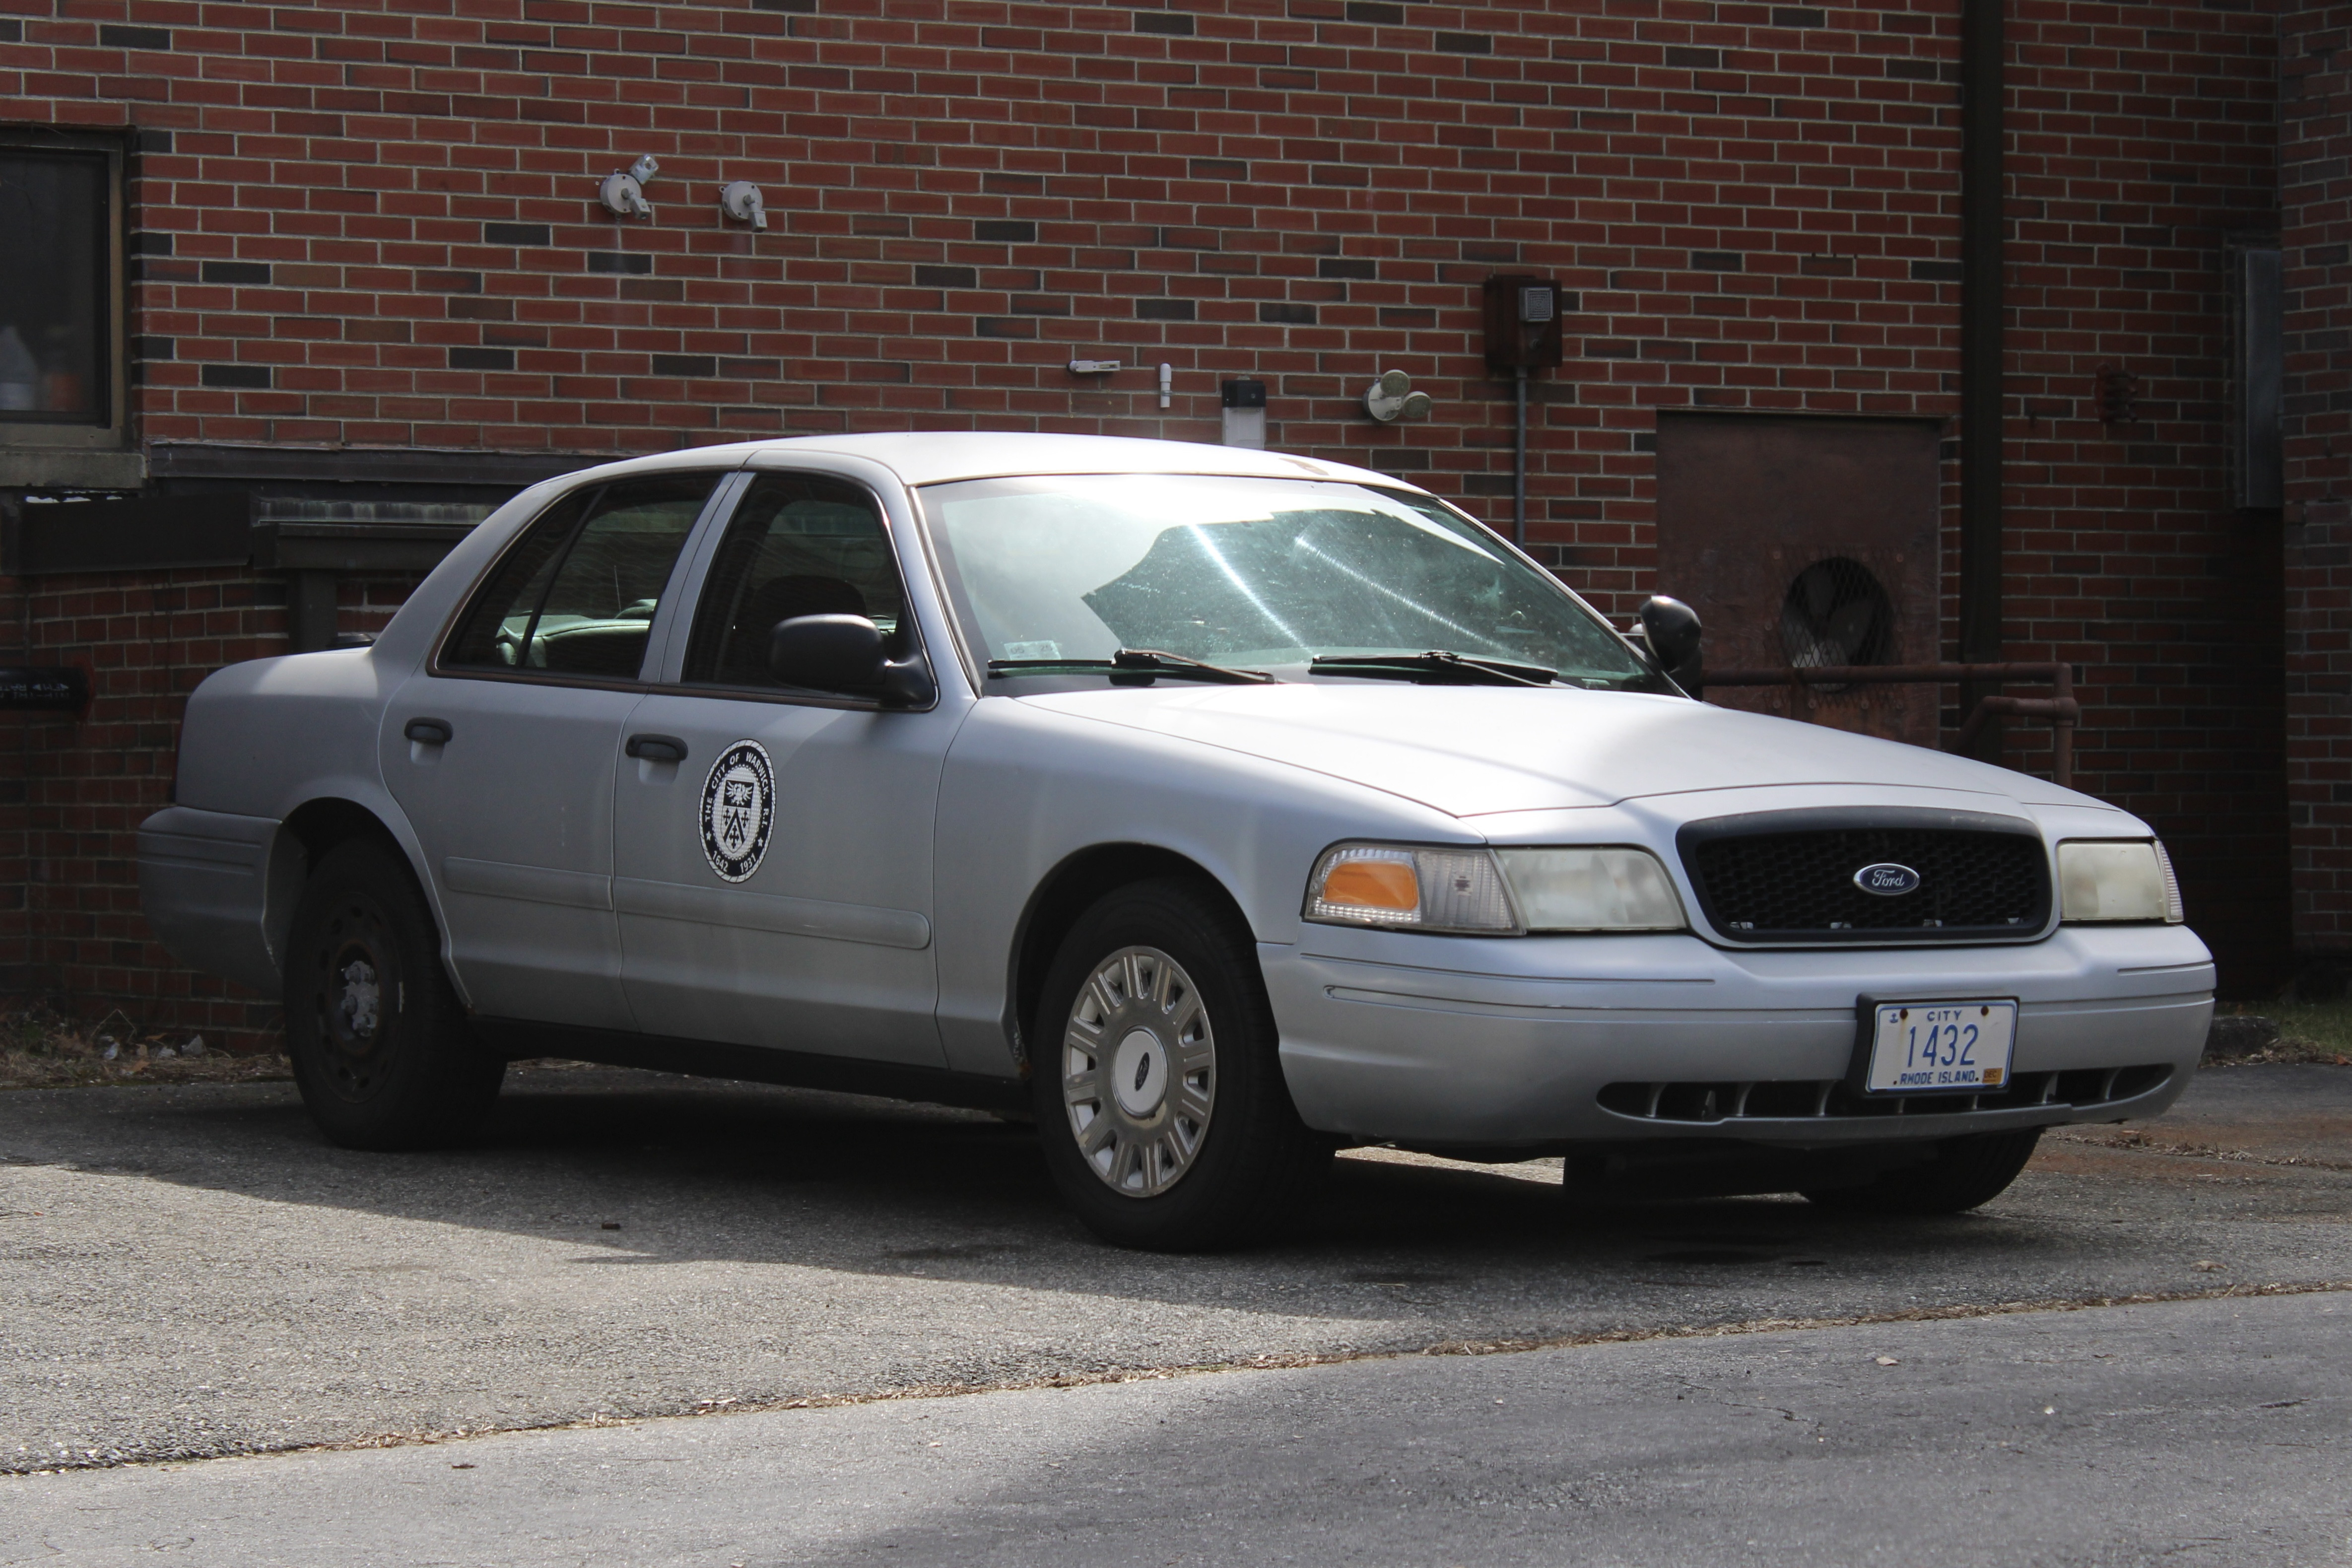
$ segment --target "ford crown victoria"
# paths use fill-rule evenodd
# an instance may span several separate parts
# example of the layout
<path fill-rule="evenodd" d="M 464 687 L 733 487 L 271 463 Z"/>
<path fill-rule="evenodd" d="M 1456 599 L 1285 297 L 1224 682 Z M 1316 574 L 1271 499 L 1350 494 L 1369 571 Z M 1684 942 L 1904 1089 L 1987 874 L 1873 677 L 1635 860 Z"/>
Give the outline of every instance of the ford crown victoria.
<path fill-rule="evenodd" d="M 283 997 L 297 1084 L 328 1137 L 383 1150 L 462 1137 L 487 1111 L 509 1059 L 549 1054 L 1031 1112 L 1061 1192 L 1103 1237 L 1162 1248 L 1223 1244 L 1280 1217 L 1334 1148 L 1373 1142 L 1480 1158 L 1563 1153 L 1570 1182 L 1640 1192 L 1791 1191 L 1850 1210 L 1952 1212 L 1999 1194 L 2050 1124 L 2149 1115 L 2180 1092 L 2207 1032 L 2213 974 L 2149 826 L 2088 796 L 1971 761 L 1693 700 L 1696 620 L 1664 599 L 1622 633 L 1494 532 L 1430 495 L 1375 473 L 1276 453 L 1110 438 L 921 433 L 813 438 L 678 452 L 585 470 L 522 492 L 457 547 L 369 647 L 260 660 L 215 673 L 188 702 L 173 800 L 140 835 L 142 895 L 152 927 L 187 963 Z"/>

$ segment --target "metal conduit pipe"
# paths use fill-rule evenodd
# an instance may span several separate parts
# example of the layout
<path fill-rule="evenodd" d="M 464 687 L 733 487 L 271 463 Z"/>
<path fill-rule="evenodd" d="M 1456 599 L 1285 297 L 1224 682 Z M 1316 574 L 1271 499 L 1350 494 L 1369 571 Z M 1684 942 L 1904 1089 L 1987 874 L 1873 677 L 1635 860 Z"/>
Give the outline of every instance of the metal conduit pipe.
<path fill-rule="evenodd" d="M 1527 541 L 1526 516 L 1528 462 L 1528 371 L 1524 365 L 1516 370 L 1516 431 L 1514 479 L 1513 543 L 1524 550 Z"/>

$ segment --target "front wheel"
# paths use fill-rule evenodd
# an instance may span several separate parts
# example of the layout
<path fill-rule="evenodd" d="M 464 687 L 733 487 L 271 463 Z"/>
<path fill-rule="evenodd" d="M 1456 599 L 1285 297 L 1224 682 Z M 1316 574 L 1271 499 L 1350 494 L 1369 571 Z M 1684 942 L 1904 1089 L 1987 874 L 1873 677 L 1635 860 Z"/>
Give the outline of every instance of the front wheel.
<path fill-rule="evenodd" d="M 1056 957 L 1041 996 L 1032 1075 L 1036 1120 L 1049 1170 L 1066 1201 L 1098 1236 L 1118 1245 L 1169 1251 L 1210 1249 L 1246 1239 L 1283 1218 L 1329 1151 L 1297 1118 L 1280 1070 L 1275 1022 L 1249 944 L 1224 915 L 1186 882 L 1165 880 L 1138 884 L 1106 896 L 1080 917 Z"/>
<path fill-rule="evenodd" d="M 285 1002 L 289 1057 L 303 1102 L 327 1138 L 345 1147 L 402 1151 L 454 1142 L 468 1135 L 488 1113 L 502 1082 L 505 1063 L 475 1044 L 442 964 L 436 929 L 408 864 L 387 846 L 359 840 L 330 849 L 311 876 L 297 909 L 288 948 Z"/>
<path fill-rule="evenodd" d="M 2002 1193 L 2022 1171 L 2035 1151 L 2042 1129 L 1969 1134 L 1947 1141 L 1929 1162 L 1884 1173 L 1859 1185 L 1805 1191 L 1802 1195 L 1815 1205 L 1833 1210 L 1897 1215 L 1950 1215 L 1976 1208 Z"/>

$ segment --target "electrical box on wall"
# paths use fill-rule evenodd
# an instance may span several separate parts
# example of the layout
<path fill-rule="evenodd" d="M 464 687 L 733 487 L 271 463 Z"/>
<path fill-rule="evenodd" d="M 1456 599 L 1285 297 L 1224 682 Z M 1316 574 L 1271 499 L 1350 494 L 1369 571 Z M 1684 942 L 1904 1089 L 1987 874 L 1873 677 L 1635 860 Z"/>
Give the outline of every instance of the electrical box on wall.
<path fill-rule="evenodd" d="M 1560 288 L 1553 279 L 1528 275 L 1501 275 L 1488 278 L 1484 284 L 1485 353 L 1488 369 L 1503 374 L 1555 367 L 1563 363 Z"/>
<path fill-rule="evenodd" d="M 1222 425 L 1222 444 L 1263 450 L 1266 438 L 1265 388 L 1264 382 L 1249 378 L 1221 381 Z"/>

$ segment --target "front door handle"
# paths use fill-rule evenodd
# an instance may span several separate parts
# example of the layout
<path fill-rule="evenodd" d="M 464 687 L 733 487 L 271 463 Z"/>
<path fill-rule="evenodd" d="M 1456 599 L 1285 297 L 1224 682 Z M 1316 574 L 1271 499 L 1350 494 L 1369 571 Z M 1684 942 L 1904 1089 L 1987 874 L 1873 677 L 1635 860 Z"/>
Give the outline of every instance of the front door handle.
<path fill-rule="evenodd" d="M 682 740 L 672 736 L 647 733 L 630 736 L 625 744 L 625 752 L 627 756 L 653 762 L 681 763 L 688 757 L 688 747 Z"/>
<path fill-rule="evenodd" d="M 453 728 L 446 720 L 420 717 L 408 721 L 404 731 L 404 737 L 411 742 L 432 745 L 446 745 L 453 737 Z"/>

